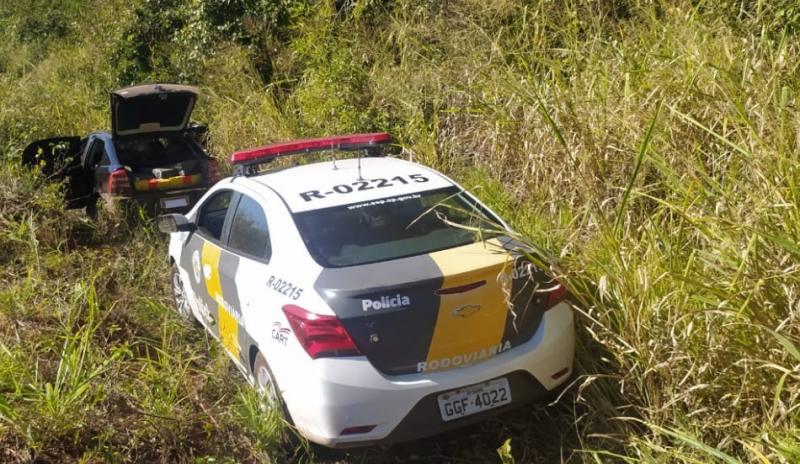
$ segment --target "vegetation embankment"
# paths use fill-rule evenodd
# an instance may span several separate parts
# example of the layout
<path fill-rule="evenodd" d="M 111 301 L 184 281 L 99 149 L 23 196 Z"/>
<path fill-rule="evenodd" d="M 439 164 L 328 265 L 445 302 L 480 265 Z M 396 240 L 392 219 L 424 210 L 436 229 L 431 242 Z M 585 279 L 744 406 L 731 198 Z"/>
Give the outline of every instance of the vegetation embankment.
<path fill-rule="evenodd" d="M 800 462 L 800 115 L 798 111 L 800 8 L 793 2 L 582 0 L 566 2 L 501 0 L 311 2 L 302 0 L 136 0 L 36 0 L 0 5 L 0 409 L 0 461 L 269 461 L 296 459 L 486 461 L 501 459 L 494 450 L 510 437 L 511 455 L 519 462 L 643 461 L 648 462 Z M 60 208 L 56 186 L 46 187 L 16 166 L 21 148 L 31 139 L 60 134 L 82 134 L 108 125 L 107 90 L 139 81 L 175 81 L 200 85 L 204 92 L 195 117 L 211 125 L 211 151 L 221 159 L 235 149 L 301 136 L 376 130 L 390 130 L 414 159 L 450 173 L 510 220 L 515 227 L 558 258 L 554 266 L 580 303 L 576 382 L 555 405 L 529 408 L 466 431 L 399 447 L 331 458 L 279 443 L 278 422 L 261 414 L 255 399 L 217 347 L 170 315 L 164 238 L 147 228 L 131 230 L 104 219 L 96 223 Z"/>

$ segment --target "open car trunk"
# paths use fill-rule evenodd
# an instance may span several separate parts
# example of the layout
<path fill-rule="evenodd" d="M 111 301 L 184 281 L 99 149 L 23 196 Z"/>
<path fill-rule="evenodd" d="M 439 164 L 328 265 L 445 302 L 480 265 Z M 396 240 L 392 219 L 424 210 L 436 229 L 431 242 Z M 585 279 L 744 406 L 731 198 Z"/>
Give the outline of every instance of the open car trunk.
<path fill-rule="evenodd" d="M 206 163 L 199 148 L 188 139 L 179 135 L 172 135 L 163 137 L 147 137 L 129 138 L 115 141 L 118 157 L 121 164 L 126 166 L 134 192 L 157 191 L 165 191 L 197 186 L 202 184 L 206 173 Z"/>
<path fill-rule="evenodd" d="M 111 92 L 111 111 L 112 137 L 117 138 L 147 134 L 160 134 L 181 132 L 186 129 L 198 94 L 198 88 L 189 86 L 170 84 L 147 84 L 123 88 Z"/>
<path fill-rule="evenodd" d="M 187 134 L 190 118 L 199 90 L 194 87 L 171 84 L 145 84 L 119 89 L 111 93 L 112 134 L 120 163 L 126 166 L 134 192 L 163 191 L 197 186 L 204 183 L 205 165 L 201 151 Z"/>

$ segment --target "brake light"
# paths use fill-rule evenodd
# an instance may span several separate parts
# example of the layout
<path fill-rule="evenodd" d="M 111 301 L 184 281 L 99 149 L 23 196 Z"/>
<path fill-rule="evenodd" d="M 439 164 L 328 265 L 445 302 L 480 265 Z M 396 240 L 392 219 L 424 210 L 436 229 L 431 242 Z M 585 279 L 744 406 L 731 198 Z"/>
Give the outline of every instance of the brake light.
<path fill-rule="evenodd" d="M 207 176 L 209 184 L 217 183 L 221 178 L 218 161 L 214 159 L 209 159 L 207 162 Z"/>
<path fill-rule="evenodd" d="M 124 168 L 120 168 L 110 173 L 108 180 L 108 192 L 114 194 L 131 194 L 131 187 L 127 173 Z"/>
<path fill-rule="evenodd" d="M 557 285 L 547 292 L 547 299 L 546 310 L 550 309 L 560 302 L 565 299 L 567 291 L 565 287 L 561 283 L 556 283 Z"/>
<path fill-rule="evenodd" d="M 358 356 L 360 353 L 339 319 L 335 316 L 323 315 L 311 313 L 296 305 L 286 305 L 282 308 L 293 331 L 302 346 L 312 359 L 324 357 Z"/>

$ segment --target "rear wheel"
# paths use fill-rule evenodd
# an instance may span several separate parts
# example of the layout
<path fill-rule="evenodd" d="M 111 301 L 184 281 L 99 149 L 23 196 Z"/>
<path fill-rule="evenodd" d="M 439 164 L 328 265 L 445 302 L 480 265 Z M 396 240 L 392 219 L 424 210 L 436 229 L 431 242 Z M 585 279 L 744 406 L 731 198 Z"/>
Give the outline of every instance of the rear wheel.
<path fill-rule="evenodd" d="M 178 314 L 186 321 L 190 321 L 194 318 L 191 310 L 186 292 L 176 264 L 173 263 L 171 269 L 171 277 L 175 307 Z"/>
<path fill-rule="evenodd" d="M 253 365 L 253 374 L 255 386 L 257 390 L 262 396 L 266 403 L 271 408 L 276 409 L 284 420 L 291 424 L 291 420 L 288 412 L 272 373 L 262 353 L 260 351 L 256 353 Z"/>
<path fill-rule="evenodd" d="M 259 352 L 257 352 L 253 365 L 253 370 L 255 386 L 258 391 L 264 398 L 270 407 L 275 407 L 279 402 L 279 394 L 276 387 L 270 370 L 263 355 Z"/>

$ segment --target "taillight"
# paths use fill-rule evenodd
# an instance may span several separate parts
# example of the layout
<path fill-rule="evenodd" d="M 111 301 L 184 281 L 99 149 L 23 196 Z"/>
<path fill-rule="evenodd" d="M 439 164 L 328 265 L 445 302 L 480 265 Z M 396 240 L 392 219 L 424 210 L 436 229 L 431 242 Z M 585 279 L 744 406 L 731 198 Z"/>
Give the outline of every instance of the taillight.
<path fill-rule="evenodd" d="M 210 184 L 218 182 L 221 178 L 218 161 L 214 159 L 209 159 L 207 162 L 207 173 L 208 181 Z"/>
<path fill-rule="evenodd" d="M 302 346 L 312 359 L 323 357 L 356 356 L 361 354 L 344 327 L 336 316 L 322 315 L 311 313 L 296 305 L 286 305 L 282 308 L 293 331 Z"/>
<path fill-rule="evenodd" d="M 561 283 L 556 283 L 556 286 L 549 290 L 547 294 L 547 299 L 546 310 L 550 309 L 560 302 L 565 299 L 567 291 L 565 287 Z"/>
<path fill-rule="evenodd" d="M 124 168 L 120 168 L 110 173 L 108 180 L 108 192 L 114 194 L 131 194 L 131 187 L 127 173 Z"/>

